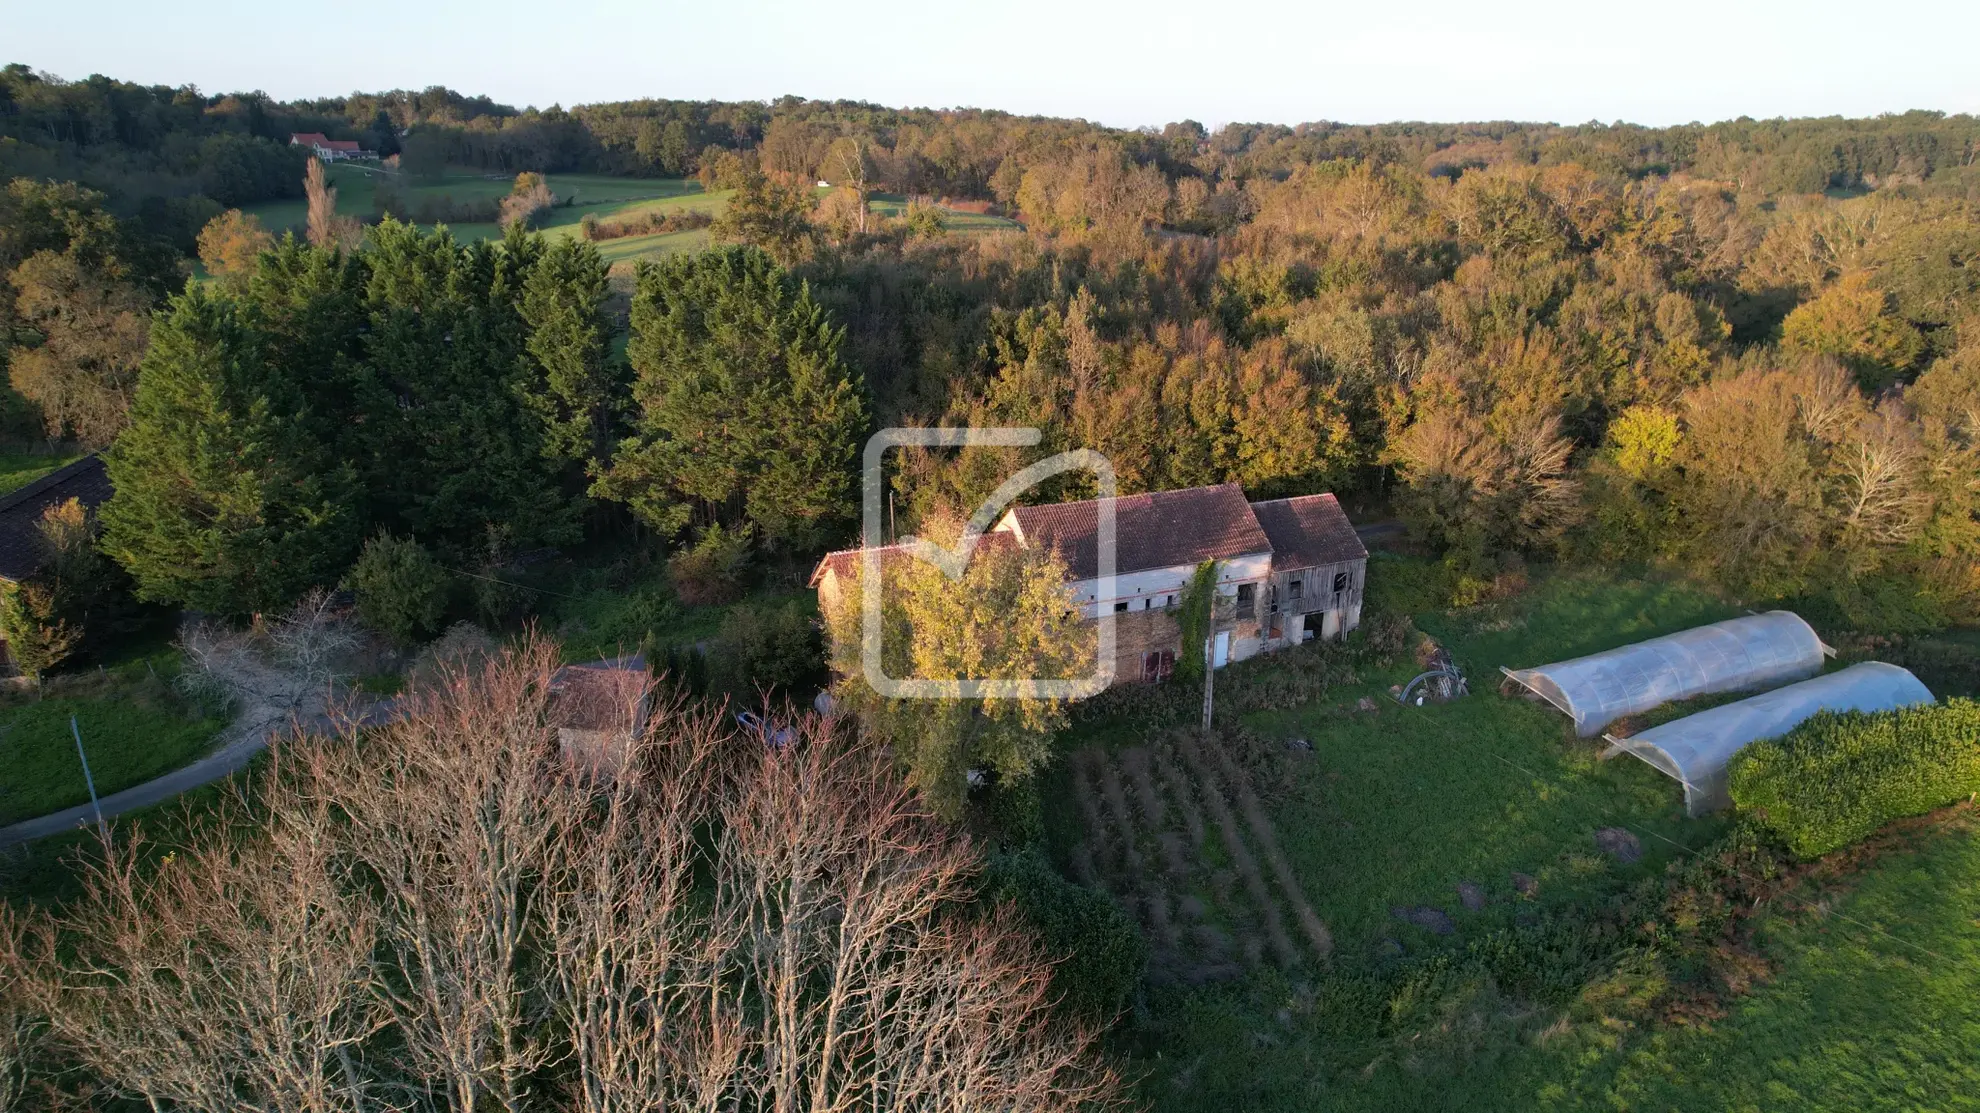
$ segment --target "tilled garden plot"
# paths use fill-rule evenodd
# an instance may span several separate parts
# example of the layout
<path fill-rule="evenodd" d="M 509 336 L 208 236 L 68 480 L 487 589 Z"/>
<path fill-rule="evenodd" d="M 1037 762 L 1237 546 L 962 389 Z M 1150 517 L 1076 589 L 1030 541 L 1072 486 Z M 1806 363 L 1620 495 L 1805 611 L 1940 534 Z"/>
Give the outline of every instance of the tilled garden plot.
<path fill-rule="evenodd" d="M 1200 984 L 1232 978 L 1268 962 L 1287 970 L 1326 957 L 1332 948 L 1328 930 L 1311 907 L 1280 848 L 1254 776 L 1259 744 L 1236 732 L 1220 732 L 1206 739 L 1190 729 L 1154 733 L 1141 744 L 1111 753 L 1094 746 L 1075 753 L 1070 773 L 1086 836 L 1070 854 L 1076 880 L 1111 894 L 1137 918 L 1150 944 L 1149 979 L 1156 983 Z"/>

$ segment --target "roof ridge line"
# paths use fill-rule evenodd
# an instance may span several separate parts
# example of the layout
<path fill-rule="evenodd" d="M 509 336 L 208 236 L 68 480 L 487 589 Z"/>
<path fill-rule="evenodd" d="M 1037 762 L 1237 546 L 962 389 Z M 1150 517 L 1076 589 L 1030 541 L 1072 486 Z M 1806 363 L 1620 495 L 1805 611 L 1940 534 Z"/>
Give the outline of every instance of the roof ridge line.
<path fill-rule="evenodd" d="M 91 452 L 5 495 L 0 497 L 0 512 L 10 509 L 72 477 L 76 473 L 81 471 L 90 463 L 100 461 L 100 452 Z"/>

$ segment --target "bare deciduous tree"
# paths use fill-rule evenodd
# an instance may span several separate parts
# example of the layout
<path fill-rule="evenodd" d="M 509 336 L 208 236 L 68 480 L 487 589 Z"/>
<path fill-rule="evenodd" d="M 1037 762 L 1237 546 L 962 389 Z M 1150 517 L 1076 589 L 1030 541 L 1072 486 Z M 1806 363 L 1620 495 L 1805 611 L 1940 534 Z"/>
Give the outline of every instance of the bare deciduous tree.
<path fill-rule="evenodd" d="M 925 1110 L 1072 1109 L 1105 1102 L 1115 1080 L 1090 1062 L 1088 1037 L 1042 1024 L 1049 1003 L 1048 968 L 1013 923 L 948 916 L 968 900 L 977 859 L 957 836 L 935 822 L 889 772 L 884 756 L 868 748 L 816 745 L 760 755 L 725 811 L 716 872 L 715 920 L 743 945 L 730 957 L 743 982 L 722 997 L 756 1004 L 742 1016 L 745 1052 L 735 1090 L 744 1105 L 766 1109 L 828 1111 L 876 1108 Z"/>
<path fill-rule="evenodd" d="M 27 961 L 41 974 L 28 982 L 30 998 L 50 1023 L 52 1035 L 113 1093 L 161 1108 L 306 1113 L 371 1109 L 378 1085 L 355 1067 L 353 1051 L 385 1022 L 373 979 L 376 914 L 337 882 L 328 804 L 292 797 L 266 819 L 261 836 L 237 841 L 227 837 L 153 865 L 141 843 L 133 839 L 109 848 L 104 864 L 89 870 L 84 898 L 35 930 Z M 222 829 L 251 822 L 234 804 L 220 817 Z"/>
<path fill-rule="evenodd" d="M 26 997 L 29 982 L 26 961 L 26 925 L 4 905 L 0 905 L 0 1113 L 11 1113 L 26 1106 L 21 1103 L 27 1087 L 28 1063 L 36 1043 L 38 1031 Z"/>
<path fill-rule="evenodd" d="M 1861 420 L 1842 446 L 1837 463 L 1842 479 L 1844 540 L 1882 545 L 1900 544 L 1915 538 L 1932 510 L 1932 501 L 1919 482 L 1923 453 L 1915 424 L 1885 407 Z"/>
<path fill-rule="evenodd" d="M 1066 1027 L 1050 1012 L 1049 965 L 1009 915 L 975 909 L 977 859 L 964 838 L 927 815 L 878 749 L 838 736 L 833 722 L 804 720 L 793 743 L 773 751 L 708 709 L 666 702 L 642 735 L 629 730 L 647 693 L 629 693 L 615 760 L 575 764 L 559 756 L 554 648 L 537 642 L 453 669 L 407 696 L 408 717 L 374 730 L 282 742 L 253 809 L 229 809 L 211 843 L 153 865 L 134 843 L 114 847 L 74 908 L 32 927 L 22 999 L 50 1018 L 57 1043 L 119 1095 L 185 1110 L 561 1109 L 606 1113 L 658 1110 L 1071 1110 L 1114 1106 L 1119 1081 L 1095 1056 L 1091 1034 Z"/>
<path fill-rule="evenodd" d="M 182 629 L 179 643 L 191 666 L 185 682 L 213 689 L 239 704 L 241 730 L 264 730 L 290 717 L 311 717 L 325 710 L 333 681 L 344 674 L 348 656 L 357 648 L 360 638 L 345 614 L 333 607 L 331 593 L 319 588 L 306 594 L 289 611 L 244 630 L 216 621 L 191 621 Z"/>
<path fill-rule="evenodd" d="M 337 189 L 329 185 L 324 167 L 320 160 L 313 158 L 308 163 L 305 178 L 305 190 L 307 202 L 307 239 L 313 246 L 328 248 L 355 249 L 362 237 L 362 227 L 355 218 L 339 214 L 336 209 Z"/>

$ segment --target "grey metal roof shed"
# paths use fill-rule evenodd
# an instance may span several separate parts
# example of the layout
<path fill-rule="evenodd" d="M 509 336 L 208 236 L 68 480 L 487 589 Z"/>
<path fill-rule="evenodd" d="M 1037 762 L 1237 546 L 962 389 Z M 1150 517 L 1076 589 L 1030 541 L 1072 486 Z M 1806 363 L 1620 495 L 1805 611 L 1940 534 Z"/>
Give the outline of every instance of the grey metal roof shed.
<path fill-rule="evenodd" d="M 1605 757 L 1620 752 L 1630 753 L 1682 783 L 1689 815 L 1698 816 L 1730 805 L 1726 770 L 1733 755 L 1752 742 L 1781 736 L 1821 711 L 1884 711 L 1934 702 L 1933 694 L 1907 669 L 1881 662 L 1862 662 L 1840 670 L 1706 710 L 1649 729 L 1628 738 L 1608 738 L 1612 745 Z"/>
<path fill-rule="evenodd" d="M 1770 611 L 1701 626 L 1579 658 L 1524 670 L 1501 669 L 1508 678 L 1540 696 L 1572 719 L 1579 737 L 1594 737 L 1616 719 L 1672 701 L 1713 693 L 1761 688 L 1807 677 L 1819 672 L 1829 651 L 1806 621 L 1789 611 Z"/>

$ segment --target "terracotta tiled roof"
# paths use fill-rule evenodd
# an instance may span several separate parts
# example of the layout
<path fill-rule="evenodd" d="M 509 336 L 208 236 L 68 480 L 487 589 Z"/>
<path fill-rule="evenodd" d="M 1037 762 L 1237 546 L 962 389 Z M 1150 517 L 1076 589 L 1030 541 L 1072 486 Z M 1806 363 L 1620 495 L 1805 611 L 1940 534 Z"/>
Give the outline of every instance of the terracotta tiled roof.
<path fill-rule="evenodd" d="M 308 146 L 318 146 L 328 142 L 327 137 L 321 133 L 292 133 L 291 143 Z"/>
<path fill-rule="evenodd" d="M 1248 554 L 1271 553 L 1274 568 L 1301 568 L 1367 558 L 1367 550 L 1331 493 L 1254 503 L 1247 502 L 1239 485 L 1227 484 L 1124 496 L 1116 500 L 1116 575 L 1196 564 L 1212 559 L 1226 560 Z M 1058 549 L 1074 581 L 1098 577 L 1098 501 L 1085 501 L 1014 508 L 1008 513 L 1027 547 Z M 817 587 L 828 571 L 845 577 L 857 569 L 862 550 L 831 552 L 818 563 L 809 582 Z M 982 544 L 1015 543 L 1017 537 L 1001 529 L 984 535 Z M 902 545 L 880 547 L 883 561 L 905 556 Z"/>
<path fill-rule="evenodd" d="M 821 559 L 811 575 L 808 586 L 816 588 L 829 570 L 843 578 L 852 576 L 859 567 L 863 550 L 851 549 L 831 552 Z M 979 552 L 1015 543 L 1014 539 L 1002 532 L 990 532 L 981 536 L 978 543 Z M 905 545 L 897 544 L 878 547 L 883 563 L 904 558 L 909 555 Z"/>
<path fill-rule="evenodd" d="M 552 726 L 586 730 L 616 730 L 637 731 L 644 726 L 646 699 L 652 684 L 643 656 L 634 655 L 565 666 L 557 670 L 552 679 L 549 717 Z"/>
<path fill-rule="evenodd" d="M 0 579 L 17 582 L 37 572 L 42 560 L 38 526 L 43 512 L 50 506 L 75 498 L 92 511 L 110 498 L 112 489 L 100 457 L 92 454 L 55 471 L 0 498 Z"/>
<path fill-rule="evenodd" d="M 1274 569 L 1301 568 L 1364 559 L 1369 554 L 1332 493 L 1252 503 L 1251 508 L 1271 541 Z"/>
<path fill-rule="evenodd" d="M 1237 484 L 1225 484 L 1120 497 L 1116 501 L 1116 575 L 1269 551 L 1271 544 Z M 1098 576 L 1098 500 L 1020 507 L 1011 511 L 1028 547 L 1057 548 L 1075 580 Z"/>
<path fill-rule="evenodd" d="M 361 149 L 357 141 L 326 140 L 321 141 L 319 145 L 330 150 L 355 153 Z"/>

